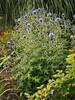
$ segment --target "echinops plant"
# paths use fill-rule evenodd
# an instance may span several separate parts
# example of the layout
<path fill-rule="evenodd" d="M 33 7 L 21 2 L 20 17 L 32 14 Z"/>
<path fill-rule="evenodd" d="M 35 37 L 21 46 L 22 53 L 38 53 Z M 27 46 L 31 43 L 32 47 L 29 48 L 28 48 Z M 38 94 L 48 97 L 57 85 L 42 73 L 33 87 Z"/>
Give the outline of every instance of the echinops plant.
<path fill-rule="evenodd" d="M 38 87 L 42 84 L 46 84 L 47 83 L 49 79 L 53 78 L 53 74 L 57 72 L 55 71 L 58 69 L 64 70 L 66 66 L 66 62 L 65 58 L 66 58 L 71 40 L 70 38 L 70 34 L 71 34 L 69 29 L 70 25 L 68 25 L 68 23 L 62 19 L 61 18 L 62 23 L 58 22 L 56 22 L 54 18 L 49 16 L 46 16 L 46 12 L 47 11 L 39 9 L 41 10 L 39 12 L 38 8 L 36 13 L 32 15 L 32 13 L 31 13 L 27 15 L 27 19 L 24 18 L 26 17 L 22 17 L 20 21 L 16 26 L 14 29 L 11 40 L 12 40 L 15 46 L 16 53 L 17 51 L 20 57 L 21 57 L 21 61 L 17 64 L 13 70 L 13 74 L 17 81 L 17 87 L 21 92 L 21 94 L 22 98 L 24 94 L 27 93 L 32 94 L 36 92 Z"/>

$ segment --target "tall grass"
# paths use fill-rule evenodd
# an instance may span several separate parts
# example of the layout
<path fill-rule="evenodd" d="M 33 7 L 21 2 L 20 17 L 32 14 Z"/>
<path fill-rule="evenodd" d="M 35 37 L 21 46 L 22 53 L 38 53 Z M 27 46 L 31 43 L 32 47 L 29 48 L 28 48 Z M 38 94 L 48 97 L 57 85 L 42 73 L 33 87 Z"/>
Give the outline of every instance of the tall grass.
<path fill-rule="evenodd" d="M 25 14 L 25 12 L 35 8 L 42 7 L 46 8 L 48 11 L 59 13 L 63 13 L 62 12 L 66 14 L 67 18 L 71 18 L 74 13 L 75 13 L 75 8 L 74 10 L 75 6 L 75 0 L 1 0 L 0 3 L 0 15 L 2 22 L 2 24 L 0 20 L 0 28 L 2 25 L 5 26 L 9 25 L 9 26 L 14 24 L 14 19 L 19 17 Z"/>

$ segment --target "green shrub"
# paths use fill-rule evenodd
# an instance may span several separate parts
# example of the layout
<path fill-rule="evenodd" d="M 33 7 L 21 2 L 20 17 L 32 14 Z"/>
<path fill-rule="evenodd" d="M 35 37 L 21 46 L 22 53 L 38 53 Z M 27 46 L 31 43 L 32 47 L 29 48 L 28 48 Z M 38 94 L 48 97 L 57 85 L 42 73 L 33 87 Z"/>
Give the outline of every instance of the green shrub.
<path fill-rule="evenodd" d="M 37 87 L 41 85 L 42 84 L 46 84 L 49 79 L 52 78 L 54 73 L 56 73 L 55 69 L 65 69 L 66 63 L 65 59 L 67 55 L 67 50 L 69 49 L 70 39 L 70 33 L 68 28 L 66 24 L 62 26 L 64 27 L 62 29 L 60 25 L 60 24 L 55 22 L 50 18 L 49 17 L 45 17 L 45 14 L 41 13 L 38 14 L 33 16 L 29 16 L 28 20 L 26 21 L 22 19 L 21 23 L 17 26 L 15 27 L 15 31 L 13 33 L 12 39 L 16 47 L 16 50 L 21 58 L 21 62 L 19 62 L 19 64 L 15 66 L 14 70 L 13 68 L 14 75 L 17 80 L 17 85 L 19 89 L 20 89 L 22 93 L 24 93 L 26 92 L 30 94 L 34 93 L 37 89 Z M 49 37 L 48 33 L 51 32 L 54 34 L 53 37 L 54 38 Z M 42 21 L 40 22 L 39 23 L 41 17 Z"/>
<path fill-rule="evenodd" d="M 53 79 L 49 80 L 46 86 L 41 87 L 43 88 L 39 87 L 39 89 L 36 93 L 31 96 L 30 96 L 29 100 L 48 100 L 46 99 L 51 100 L 56 100 L 54 99 L 59 100 L 74 100 L 75 96 L 74 97 L 75 93 L 75 53 L 68 55 L 68 58 L 67 56 L 66 60 L 68 64 L 64 73 L 62 70 L 57 70 L 57 72 L 54 76 L 53 74 Z"/>

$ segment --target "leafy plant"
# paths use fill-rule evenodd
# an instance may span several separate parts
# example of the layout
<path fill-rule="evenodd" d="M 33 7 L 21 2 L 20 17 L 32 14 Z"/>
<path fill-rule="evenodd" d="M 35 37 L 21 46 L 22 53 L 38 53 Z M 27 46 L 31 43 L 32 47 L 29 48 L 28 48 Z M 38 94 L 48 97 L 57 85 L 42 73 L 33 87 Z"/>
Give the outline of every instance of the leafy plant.
<path fill-rule="evenodd" d="M 41 89 L 39 90 L 34 94 L 32 96 L 31 95 L 29 100 L 42 100 L 40 99 L 47 100 L 45 99 L 56 100 L 54 99 L 59 100 L 73 100 L 75 98 L 74 93 L 75 95 L 75 53 L 68 55 L 68 57 L 66 59 L 68 64 L 69 64 L 71 65 L 67 65 L 65 72 L 64 72 L 61 70 L 57 70 L 57 72 L 54 76 L 53 74 L 53 79 L 49 80 L 46 86 L 41 87 L 43 88 L 39 87 Z"/>
<path fill-rule="evenodd" d="M 63 25 L 63 28 L 61 28 L 60 24 L 51 19 L 51 17 L 46 17 L 44 13 L 43 11 L 43 13 L 39 13 L 35 15 L 29 17 L 26 21 L 23 18 L 19 25 L 15 27 L 15 31 L 13 33 L 12 40 L 14 43 L 16 47 L 16 50 L 19 54 L 21 58 L 21 62 L 19 62 L 18 66 L 17 64 L 13 70 L 14 77 L 17 79 L 17 85 L 19 90 L 24 94 L 25 92 L 31 94 L 38 90 L 36 88 L 42 84 L 46 84 L 49 79 L 52 78 L 54 73 L 56 73 L 56 69 L 65 69 L 66 63 L 65 59 L 67 55 L 67 51 L 70 47 L 69 48 L 70 40 L 70 32 L 66 24 Z M 52 34 L 52 33 L 55 34 L 51 37 L 50 38 L 49 33 Z"/>

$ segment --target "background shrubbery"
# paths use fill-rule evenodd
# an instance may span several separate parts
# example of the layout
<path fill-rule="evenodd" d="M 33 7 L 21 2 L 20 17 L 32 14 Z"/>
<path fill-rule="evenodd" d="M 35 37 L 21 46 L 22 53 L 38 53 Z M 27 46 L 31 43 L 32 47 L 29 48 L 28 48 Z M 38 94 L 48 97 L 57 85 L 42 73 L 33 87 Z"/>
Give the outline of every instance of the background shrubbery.
<path fill-rule="evenodd" d="M 75 6 L 75 1 L 73 0 L 65 0 L 67 1 L 63 0 L 1 0 L 0 5 L 0 12 L 1 10 L 0 14 L 0 18 L 1 16 L 3 20 L 1 21 L 5 24 L 3 24 L 4 27 L 6 23 L 6 25 L 10 25 L 10 26 L 14 24 L 14 19 L 19 17 L 25 14 L 25 12 L 30 11 L 32 9 L 38 8 L 39 7 L 43 7 L 47 10 L 53 13 L 62 14 L 60 13 L 65 13 L 66 17 L 71 19 L 73 14 L 75 14 L 75 8 L 74 10 Z"/>

